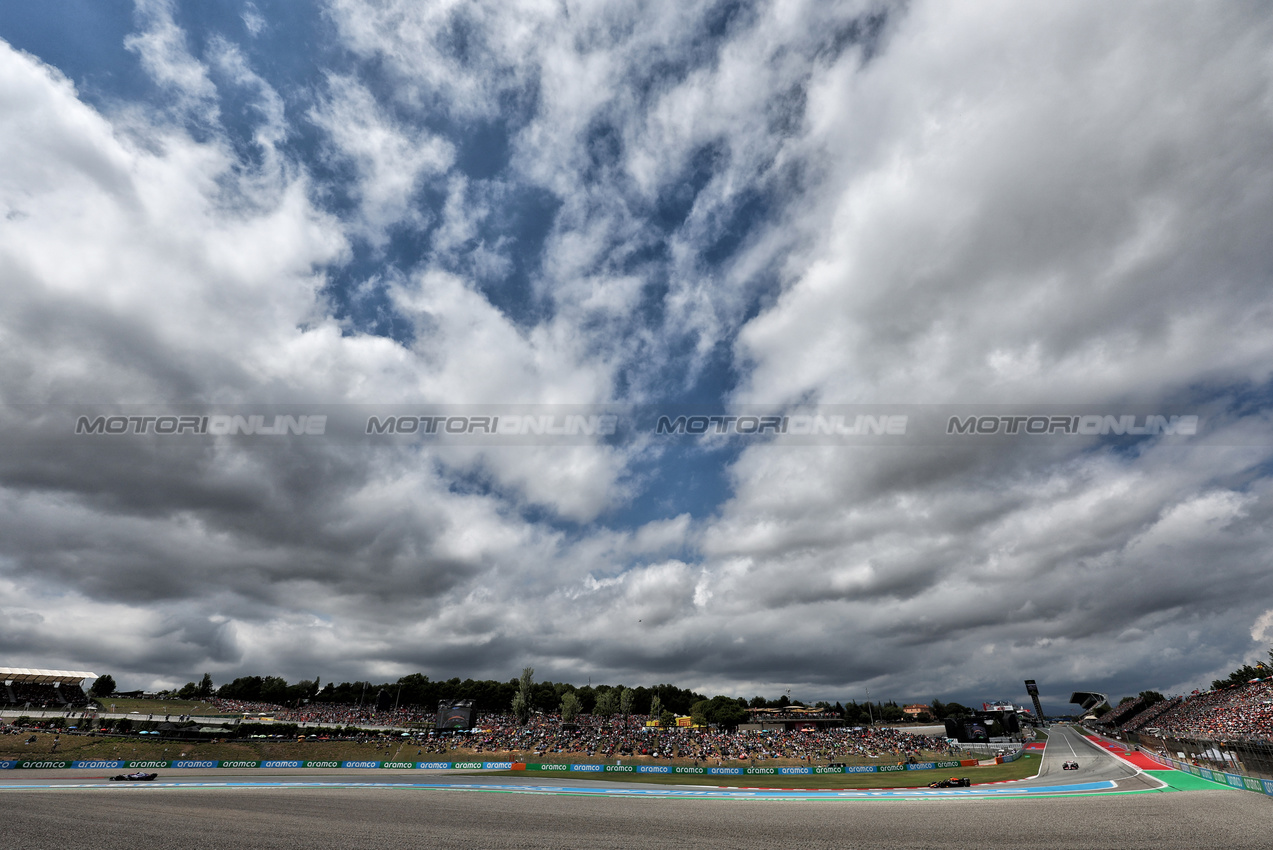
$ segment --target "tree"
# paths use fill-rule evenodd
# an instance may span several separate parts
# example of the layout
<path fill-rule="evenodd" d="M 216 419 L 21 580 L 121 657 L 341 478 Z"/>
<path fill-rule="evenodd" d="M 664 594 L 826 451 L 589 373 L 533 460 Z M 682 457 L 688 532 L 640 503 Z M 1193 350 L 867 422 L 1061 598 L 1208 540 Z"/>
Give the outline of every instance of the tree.
<path fill-rule="evenodd" d="M 205 673 L 202 678 L 198 686 L 196 695 L 200 699 L 206 699 L 211 696 L 213 689 L 213 682 L 209 673 Z"/>
<path fill-rule="evenodd" d="M 572 691 L 568 691 L 562 696 L 560 708 L 562 723 L 572 723 L 582 710 L 582 705 L 577 695 Z"/>
<path fill-rule="evenodd" d="M 1273 647 L 1268 652 L 1269 662 L 1259 662 L 1255 665 L 1245 664 L 1235 670 L 1225 679 L 1217 679 L 1212 682 L 1212 689 L 1218 689 L 1248 682 L 1253 679 L 1269 677 L 1273 672 Z"/>
<path fill-rule="evenodd" d="M 670 728 L 675 727 L 677 718 L 675 714 L 669 710 L 663 710 L 658 718 L 660 726 Z"/>
<path fill-rule="evenodd" d="M 618 697 L 614 688 L 608 688 L 598 694 L 593 711 L 594 714 L 604 717 L 612 717 L 618 710 Z"/>
<path fill-rule="evenodd" d="M 656 693 L 651 699 L 650 707 L 647 715 L 652 719 L 661 721 L 663 710 L 661 699 Z"/>
<path fill-rule="evenodd" d="M 719 695 L 709 700 L 703 700 L 694 704 L 691 714 L 695 723 L 704 722 L 727 728 L 734 728 L 748 720 L 749 716 L 747 705 L 745 700 Z"/>
<path fill-rule="evenodd" d="M 512 709 L 519 722 L 523 724 L 527 722 L 532 705 L 533 693 L 533 677 L 534 671 L 533 667 L 525 667 L 518 681 L 518 690 L 512 701 Z"/>
<path fill-rule="evenodd" d="M 274 676 L 267 676 L 262 679 L 259 699 L 263 702 L 271 703 L 275 705 L 285 705 L 288 699 L 288 684 L 285 678 Z"/>
<path fill-rule="evenodd" d="M 631 713 L 635 695 L 633 690 L 627 688 L 623 688 L 619 697 L 619 707 L 624 719 L 624 725 L 627 726 L 629 716 Z"/>
<path fill-rule="evenodd" d="M 259 701 L 263 679 L 259 676 L 236 677 L 232 682 L 222 685 L 217 694 L 224 699 L 233 699 L 243 701 Z"/>
<path fill-rule="evenodd" d="M 90 689 L 90 695 L 94 697 L 107 697 L 113 694 L 116 689 L 116 683 L 111 675 L 105 674 L 96 680 Z"/>

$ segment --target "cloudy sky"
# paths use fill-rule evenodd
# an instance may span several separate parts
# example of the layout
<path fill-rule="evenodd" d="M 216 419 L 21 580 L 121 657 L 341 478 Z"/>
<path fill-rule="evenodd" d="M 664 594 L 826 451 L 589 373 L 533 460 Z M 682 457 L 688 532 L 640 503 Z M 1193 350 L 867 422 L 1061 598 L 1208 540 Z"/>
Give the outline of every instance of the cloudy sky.
<path fill-rule="evenodd" d="M 711 693 L 841 699 L 1026 699 L 1022 679 L 1037 678 L 1049 710 L 1061 711 L 1071 689 L 1189 691 L 1264 653 L 1273 641 L 1273 404 L 1273 10 L 1248 3 L 655 2 L 334 0 L 318 3 L 59 0 L 0 5 L 0 664 L 110 672 L 123 687 L 177 686 L 202 675 L 391 680 L 405 674 L 510 679 L 526 665 L 554 680 L 680 685 Z M 648 423 L 661 416 L 904 417 L 893 434 L 773 434 L 660 435 Z M 367 416 L 544 417 L 559 424 L 569 412 L 592 424 L 572 435 L 365 435 Z M 948 414 L 1058 416 L 1046 434 L 944 434 Z M 161 416 L 244 417 L 236 433 L 155 433 Z M 250 434 L 252 416 L 328 416 L 308 433 Z M 75 434 L 80 417 L 140 417 L 125 434 Z M 1177 434 L 1118 434 L 1126 414 L 1141 429 L 1161 414 Z"/>

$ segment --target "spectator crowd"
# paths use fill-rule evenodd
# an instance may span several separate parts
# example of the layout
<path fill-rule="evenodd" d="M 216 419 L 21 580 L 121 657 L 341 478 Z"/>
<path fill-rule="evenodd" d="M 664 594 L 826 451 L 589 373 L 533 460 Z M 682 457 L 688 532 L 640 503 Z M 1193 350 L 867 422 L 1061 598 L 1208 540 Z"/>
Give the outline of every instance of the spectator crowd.
<path fill-rule="evenodd" d="M 1164 737 L 1181 739 L 1273 741 L 1273 677 L 1196 693 L 1188 696 L 1175 696 L 1148 706 L 1139 698 L 1117 706 L 1100 719 L 1099 724 L 1112 732 L 1152 733 Z"/>
<path fill-rule="evenodd" d="M 738 730 L 648 726 L 644 715 L 606 717 L 583 714 L 564 724 L 559 715 L 534 715 L 523 725 L 510 713 L 480 715 L 471 731 L 454 734 L 412 735 L 411 742 L 421 753 L 442 754 L 459 750 L 508 758 L 584 757 L 606 759 L 641 756 L 650 758 L 689 760 L 706 765 L 754 763 L 777 759 L 819 763 L 880 758 L 888 762 L 922 761 L 948 757 L 955 751 L 944 737 L 912 734 L 890 728 L 826 727 L 813 730 Z M 386 710 L 356 705 L 310 704 L 296 708 L 213 697 L 210 702 L 221 711 L 249 716 L 267 715 L 276 721 L 323 726 L 418 727 L 433 719 L 434 714 L 415 706 Z"/>
<path fill-rule="evenodd" d="M 422 725 L 433 720 L 435 713 L 415 705 L 378 711 L 374 705 L 345 705 L 312 702 L 293 708 L 286 708 L 270 703 L 246 701 L 213 697 L 207 701 L 220 711 L 233 714 L 254 715 L 267 715 L 276 721 L 304 724 L 340 726 L 385 726 L 406 727 Z"/>
<path fill-rule="evenodd" d="M 1179 702 L 1148 724 L 1160 730 L 1163 736 L 1178 738 L 1197 738 L 1219 740 L 1273 740 L 1273 681 L 1264 680 L 1242 685 L 1201 693 Z"/>
<path fill-rule="evenodd" d="M 436 736 L 425 745 L 426 751 L 441 753 L 460 746 L 473 752 L 527 758 L 583 757 L 606 759 L 641 756 L 657 759 L 691 760 L 702 765 L 753 763 L 776 759 L 814 763 L 830 763 L 849 760 L 882 759 L 891 762 L 920 761 L 949 756 L 953 751 L 944 737 L 911 734 L 888 728 L 836 727 L 810 731 L 746 730 L 732 731 L 683 727 L 650 727 L 643 716 L 605 718 L 582 714 L 571 724 L 562 723 L 557 715 L 539 715 L 520 725 L 512 714 L 483 716 L 462 745 L 449 736 Z"/>

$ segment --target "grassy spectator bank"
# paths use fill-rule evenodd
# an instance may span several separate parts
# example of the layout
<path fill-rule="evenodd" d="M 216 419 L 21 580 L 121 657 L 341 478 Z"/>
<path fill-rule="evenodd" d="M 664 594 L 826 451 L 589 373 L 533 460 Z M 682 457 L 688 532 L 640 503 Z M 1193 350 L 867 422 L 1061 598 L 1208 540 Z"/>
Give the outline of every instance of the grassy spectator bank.
<path fill-rule="evenodd" d="M 66 760 L 211 760 L 412 761 L 523 760 L 524 754 L 481 752 L 466 748 L 438 752 L 406 740 L 332 741 L 259 740 L 196 742 L 145 740 L 134 737 L 93 737 L 67 734 L 35 733 L 36 742 L 26 744 L 32 733 L 0 736 L 0 759 L 29 759 L 48 757 Z M 657 784 L 705 784 L 731 786 L 772 786 L 805 788 L 902 787 L 921 785 L 951 775 L 969 776 L 975 784 L 1028 777 L 1038 771 L 1039 755 L 1029 753 L 1016 762 L 1004 765 L 877 774 L 843 774 L 804 776 L 720 776 L 629 774 L 569 774 L 574 779 L 649 782 Z M 692 765 L 693 760 L 624 757 L 623 764 Z M 598 763 L 597 759 L 562 754 L 556 757 L 538 757 L 537 763 Z M 806 765 L 797 759 L 759 759 L 756 766 L 773 767 Z M 508 771 L 495 775 L 562 776 L 561 772 Z M 891 764 L 890 759 L 848 759 L 849 764 Z M 744 766 L 740 761 L 729 766 Z"/>
<path fill-rule="evenodd" d="M 1039 770 L 1039 755 L 1028 754 L 1010 764 L 885 773 L 811 775 L 671 775 L 624 773 L 597 774 L 576 772 L 567 774 L 557 771 L 506 771 L 487 775 L 561 778 L 568 775 L 571 780 L 632 782 L 665 785 L 692 785 L 722 787 L 754 787 L 816 789 L 923 787 L 935 780 L 953 776 L 966 776 L 975 784 L 980 784 L 1022 779 L 1034 776 Z"/>
<path fill-rule="evenodd" d="M 522 761 L 530 760 L 539 763 L 603 763 L 604 759 L 590 758 L 581 753 L 565 753 L 537 756 L 525 751 L 486 750 L 464 747 L 444 749 L 434 741 L 414 743 L 410 739 L 388 738 L 363 741 L 337 740 L 254 739 L 210 741 L 147 740 L 137 736 L 95 736 L 24 731 L 14 735 L 0 735 L 0 759 L 27 759 L 51 755 L 66 759 L 90 760 L 95 759 L 161 760 L 174 758 L 237 760 L 390 760 L 467 761 L 471 760 Z M 672 759 L 637 756 L 623 756 L 624 764 L 693 765 L 693 759 Z M 756 766 L 801 766 L 807 763 L 798 759 L 766 759 L 757 761 Z M 846 758 L 844 764 L 895 764 L 897 759 Z M 748 762 L 730 761 L 727 766 L 748 766 Z M 29 745 L 24 742 L 33 735 L 37 740 Z M 55 739 L 59 743 L 56 752 L 52 750 Z"/>
<path fill-rule="evenodd" d="M 242 717 L 242 713 L 232 713 L 221 710 L 208 702 L 199 700 L 122 698 L 109 697 L 98 700 L 98 711 L 105 713 L 129 714 L 134 712 L 144 717 L 151 715 L 161 719 L 164 715 L 177 716 L 181 715 Z M 16 707 L 5 709 L 11 713 L 20 709 Z M 78 714 L 83 709 L 78 709 L 74 712 Z"/>

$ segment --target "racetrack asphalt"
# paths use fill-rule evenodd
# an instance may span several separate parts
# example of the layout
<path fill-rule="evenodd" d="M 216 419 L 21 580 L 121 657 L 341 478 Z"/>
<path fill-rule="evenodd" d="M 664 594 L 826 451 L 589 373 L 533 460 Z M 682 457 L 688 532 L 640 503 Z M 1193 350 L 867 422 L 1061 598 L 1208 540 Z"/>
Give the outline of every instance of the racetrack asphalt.
<path fill-rule="evenodd" d="M 18 790 L 15 783 L 30 784 L 33 776 L 14 777 L 8 770 L 0 783 L 0 834 L 8 846 L 28 850 L 192 847 L 231 850 L 254 848 L 647 848 L 750 847 L 781 848 L 1024 848 L 1267 848 L 1273 845 L 1273 800 L 1260 794 L 1225 789 L 1054 797 L 988 799 L 951 794 L 921 799 L 841 799 L 822 794 L 805 801 L 736 796 L 715 799 L 640 797 L 602 795 L 572 796 L 564 780 L 550 793 L 512 793 L 510 777 L 440 776 L 393 777 L 399 781 L 439 783 L 429 788 L 377 783 L 377 787 L 250 787 L 222 785 L 223 775 L 182 776 L 182 785 L 130 785 L 103 782 L 91 789 L 84 778 L 39 779 L 45 790 Z M 1114 780 L 1125 790 L 1161 785 L 1063 728 L 1055 728 L 1038 777 L 1015 786 Z M 1082 770 L 1061 772 L 1059 763 L 1076 756 Z M 446 789 L 446 785 L 487 785 L 487 790 Z M 218 780 L 219 788 L 196 785 Z M 364 770 L 353 781 L 368 780 Z"/>
<path fill-rule="evenodd" d="M 1203 847 L 1268 848 L 1273 828 L 1273 803 L 1262 795 L 1247 792 L 1191 791 L 1163 794 L 998 800 L 952 798 L 922 801 L 812 802 L 710 801 L 690 799 L 542 796 L 464 792 L 424 792 L 408 789 L 229 789 L 117 794 L 15 792 L 0 799 L 6 841 L 24 850 L 199 848 L 206 850 L 272 850 L 276 848 L 612 848 L 898 848 L 1102 848 L 1182 850 Z"/>

